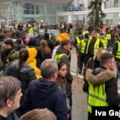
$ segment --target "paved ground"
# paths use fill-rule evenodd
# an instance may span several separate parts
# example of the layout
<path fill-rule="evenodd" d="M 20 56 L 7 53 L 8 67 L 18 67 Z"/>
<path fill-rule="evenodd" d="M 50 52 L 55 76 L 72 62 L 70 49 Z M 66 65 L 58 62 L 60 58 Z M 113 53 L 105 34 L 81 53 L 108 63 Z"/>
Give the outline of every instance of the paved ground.
<path fill-rule="evenodd" d="M 73 49 L 72 52 L 71 66 L 73 75 L 74 75 L 74 80 L 72 86 L 73 95 L 72 96 L 73 101 L 72 114 L 72 120 L 87 120 L 87 94 L 82 91 L 82 89 L 83 81 L 81 77 L 83 76 L 78 75 L 77 70 L 77 62 L 75 49 Z"/>
<path fill-rule="evenodd" d="M 87 101 L 87 94 L 82 91 L 82 87 L 83 83 L 82 80 L 78 79 L 77 81 L 76 77 L 74 77 L 73 86 L 72 84 L 73 96 L 72 97 L 73 101 L 72 116 L 72 120 L 87 120 L 87 103 L 86 105 Z"/>

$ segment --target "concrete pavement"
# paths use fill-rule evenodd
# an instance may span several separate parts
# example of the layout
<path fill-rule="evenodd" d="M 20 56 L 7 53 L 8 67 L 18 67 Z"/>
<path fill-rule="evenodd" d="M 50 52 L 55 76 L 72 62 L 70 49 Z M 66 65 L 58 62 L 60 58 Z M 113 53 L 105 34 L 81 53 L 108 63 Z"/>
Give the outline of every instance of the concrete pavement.
<path fill-rule="evenodd" d="M 72 97 L 73 102 L 72 111 L 72 120 L 87 120 L 87 94 L 84 92 L 82 90 L 83 83 L 84 83 L 82 79 L 83 78 L 82 75 L 78 74 L 77 67 L 77 58 L 75 48 L 73 48 L 71 52 L 71 72 L 74 77 L 74 78 L 72 86 L 72 94 L 73 92 Z"/>

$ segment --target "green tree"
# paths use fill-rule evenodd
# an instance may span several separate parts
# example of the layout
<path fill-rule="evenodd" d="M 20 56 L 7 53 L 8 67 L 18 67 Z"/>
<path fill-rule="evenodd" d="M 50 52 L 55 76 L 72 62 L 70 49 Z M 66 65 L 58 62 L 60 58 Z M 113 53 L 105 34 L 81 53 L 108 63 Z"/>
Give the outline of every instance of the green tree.
<path fill-rule="evenodd" d="M 92 0 L 89 5 L 88 8 L 90 10 L 91 10 L 88 15 L 89 19 L 89 24 L 95 28 L 101 26 L 103 23 L 103 18 L 106 16 L 104 12 L 103 14 L 102 8 L 102 4 L 103 0 Z"/>

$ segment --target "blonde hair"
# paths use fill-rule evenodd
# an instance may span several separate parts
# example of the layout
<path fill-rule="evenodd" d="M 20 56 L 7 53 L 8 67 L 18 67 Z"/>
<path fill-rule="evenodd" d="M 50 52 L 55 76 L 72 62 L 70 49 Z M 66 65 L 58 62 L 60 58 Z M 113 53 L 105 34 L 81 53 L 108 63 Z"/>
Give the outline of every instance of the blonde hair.
<path fill-rule="evenodd" d="M 44 109 L 35 109 L 26 113 L 25 114 L 21 116 L 19 120 L 57 120 L 57 119 L 54 113 L 49 110 L 46 108 Z"/>

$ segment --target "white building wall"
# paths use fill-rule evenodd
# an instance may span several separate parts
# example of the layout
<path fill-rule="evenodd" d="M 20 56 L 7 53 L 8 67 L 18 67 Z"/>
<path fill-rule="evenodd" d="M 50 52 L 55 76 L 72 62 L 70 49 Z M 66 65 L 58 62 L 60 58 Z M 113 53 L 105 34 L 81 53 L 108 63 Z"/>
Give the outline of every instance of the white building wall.
<path fill-rule="evenodd" d="M 117 25 L 119 22 L 119 15 L 120 14 L 116 13 L 114 14 L 113 15 L 113 24 Z"/>
<path fill-rule="evenodd" d="M 74 0 L 73 3 L 74 7 L 77 7 L 78 5 L 78 0 Z"/>
<path fill-rule="evenodd" d="M 118 5 L 116 6 L 120 7 L 120 0 L 118 0 Z"/>
<path fill-rule="evenodd" d="M 106 3 L 106 8 L 113 8 L 114 6 L 114 0 L 108 0 Z"/>
<path fill-rule="evenodd" d="M 89 1 L 88 0 L 84 0 L 84 3 L 85 9 L 88 9 Z"/>
<path fill-rule="evenodd" d="M 107 0 L 105 6 L 106 7 L 102 10 L 106 13 L 106 16 L 104 22 L 107 23 L 112 24 L 116 24 L 120 23 L 120 0 Z M 86 9 L 82 11 L 71 12 L 67 12 L 59 13 L 58 16 L 63 16 L 61 15 L 65 16 L 65 14 L 70 16 L 71 14 L 72 18 L 72 22 L 74 21 L 78 21 L 83 19 L 83 21 L 87 22 L 88 20 L 87 16 L 89 12 L 89 10 L 87 9 L 91 0 L 79 0 L 79 3 L 83 4 L 81 3 L 83 3 Z"/>

